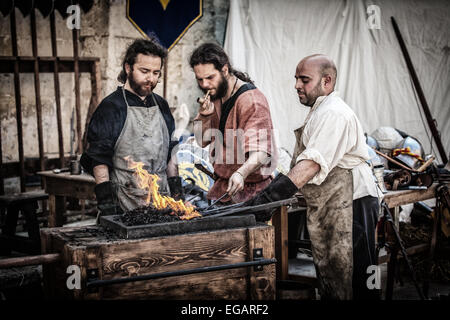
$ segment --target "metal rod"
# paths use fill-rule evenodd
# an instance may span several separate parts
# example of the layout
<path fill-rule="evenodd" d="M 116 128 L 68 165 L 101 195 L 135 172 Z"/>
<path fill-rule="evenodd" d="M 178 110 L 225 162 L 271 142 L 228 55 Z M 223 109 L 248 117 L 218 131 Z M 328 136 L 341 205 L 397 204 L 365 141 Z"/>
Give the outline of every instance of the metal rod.
<path fill-rule="evenodd" d="M 58 139 L 59 150 L 60 166 L 61 168 L 65 166 L 64 151 L 64 147 L 62 125 L 62 120 L 61 105 L 60 92 L 59 73 L 59 69 L 58 60 L 56 32 L 55 21 L 55 10 L 53 10 L 50 15 L 51 42 L 52 46 L 52 55 L 55 59 L 54 60 L 54 87 L 55 93 L 56 113 L 57 117 Z"/>
<path fill-rule="evenodd" d="M 215 213 L 218 211 L 212 210 L 201 213 L 205 218 L 226 216 L 235 214 L 244 213 L 256 213 L 259 211 L 263 211 L 268 209 L 280 207 L 281 206 L 289 205 L 298 200 L 295 198 L 291 198 L 287 199 L 264 204 L 253 206 L 248 206 L 244 207 L 236 208 L 223 212 Z"/>
<path fill-rule="evenodd" d="M 22 117 L 21 94 L 20 77 L 19 68 L 18 53 L 17 38 L 16 25 L 15 8 L 12 9 L 10 17 L 11 35 L 13 56 L 17 58 L 14 61 L 14 87 L 15 91 L 16 113 L 17 130 L 18 142 L 19 164 L 20 186 L 21 192 L 25 192 L 25 178 L 24 161 L 23 138 Z"/>
<path fill-rule="evenodd" d="M 15 267 L 27 266 L 31 265 L 48 264 L 53 263 L 59 261 L 61 258 L 61 254 L 46 254 L 33 256 L 29 256 L 13 258 L 4 259 L 0 259 L 0 269 L 10 268 Z"/>
<path fill-rule="evenodd" d="M 211 203 L 211 205 L 206 208 L 205 207 L 205 211 L 206 211 L 211 208 L 226 196 L 228 195 L 228 192 L 225 192 L 223 195 Z"/>
<path fill-rule="evenodd" d="M 269 259 L 264 259 L 252 261 L 233 264 L 228 264 L 215 266 L 205 267 L 167 272 L 131 277 L 105 280 L 99 280 L 87 281 L 86 288 L 96 287 L 115 284 L 132 282 L 149 280 L 169 277 L 186 275 L 209 272 L 224 270 L 247 267 L 272 264 L 278 261 L 274 258 Z"/>
<path fill-rule="evenodd" d="M 35 9 L 33 7 L 31 10 L 30 21 L 31 25 L 32 45 L 33 57 L 35 58 L 34 63 L 34 77 L 35 93 L 37 126 L 38 134 L 39 157 L 40 171 L 45 171 L 44 154 L 43 132 L 42 125 L 42 111 L 40 91 L 40 83 L 39 68 L 38 53 L 37 38 Z M 41 179 L 41 185 L 43 186 L 43 181 L 45 180 Z"/>
<path fill-rule="evenodd" d="M 402 52 L 410 74 L 411 76 L 420 101 L 428 123 L 430 129 L 432 133 L 433 137 L 435 141 L 443 163 L 447 163 L 448 161 L 447 155 L 443 146 L 438 129 L 437 128 L 435 118 L 434 120 L 432 116 L 427 102 L 414 67 L 405 44 L 404 41 L 394 17 L 391 17 L 392 24 Z"/>

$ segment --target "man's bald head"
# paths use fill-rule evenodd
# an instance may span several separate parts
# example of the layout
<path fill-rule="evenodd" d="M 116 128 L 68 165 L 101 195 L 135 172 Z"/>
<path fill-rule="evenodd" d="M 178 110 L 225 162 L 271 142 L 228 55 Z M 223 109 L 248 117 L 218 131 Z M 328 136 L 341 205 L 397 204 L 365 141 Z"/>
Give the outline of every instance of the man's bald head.
<path fill-rule="evenodd" d="M 333 60 L 326 55 L 322 54 L 316 54 L 305 57 L 301 60 L 299 64 L 303 62 L 303 63 L 307 63 L 317 68 L 317 72 L 323 77 L 330 76 L 332 81 L 333 90 L 336 83 L 337 73 L 337 69 Z"/>
<path fill-rule="evenodd" d="M 296 78 L 296 87 L 300 101 L 303 105 L 311 106 L 316 102 L 317 97 L 327 95 L 334 91 L 337 75 L 337 70 L 335 64 L 328 56 L 321 54 L 313 54 L 315 55 L 308 56 L 302 59 L 297 66 L 295 78 Z"/>

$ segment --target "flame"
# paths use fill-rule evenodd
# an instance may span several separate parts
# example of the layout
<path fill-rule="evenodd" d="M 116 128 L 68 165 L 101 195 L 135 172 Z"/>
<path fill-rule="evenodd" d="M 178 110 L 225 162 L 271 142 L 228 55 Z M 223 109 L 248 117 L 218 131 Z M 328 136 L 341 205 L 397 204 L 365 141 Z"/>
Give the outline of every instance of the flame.
<path fill-rule="evenodd" d="M 136 162 L 132 160 L 130 156 L 124 158 L 128 163 L 128 168 L 134 170 L 134 175 L 140 189 L 147 190 L 147 196 L 145 200 L 147 205 L 151 202 L 156 209 L 165 209 L 169 207 L 181 220 L 187 220 L 201 216 L 189 202 L 184 203 L 182 200 L 176 200 L 170 197 L 159 194 L 159 186 L 157 182 L 160 178 L 156 174 L 151 174 L 143 168 L 145 163 L 141 162 Z"/>

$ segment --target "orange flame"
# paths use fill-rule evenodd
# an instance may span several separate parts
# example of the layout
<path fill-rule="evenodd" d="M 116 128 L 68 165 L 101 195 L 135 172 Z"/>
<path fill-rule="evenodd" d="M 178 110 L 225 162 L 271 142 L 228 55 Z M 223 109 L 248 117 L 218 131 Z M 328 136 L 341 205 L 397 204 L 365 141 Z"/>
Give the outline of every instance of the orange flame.
<path fill-rule="evenodd" d="M 170 207 L 175 214 L 182 220 L 187 220 L 201 216 L 189 202 L 184 203 L 181 199 L 177 201 L 170 197 L 159 194 L 159 186 L 157 182 L 160 179 L 157 175 L 151 174 L 143 168 L 145 163 L 141 162 L 136 162 L 131 159 L 130 156 L 124 158 L 128 163 L 128 168 L 134 170 L 134 175 L 137 181 L 139 188 L 147 190 L 147 197 L 145 201 L 147 205 L 152 201 L 153 206 L 157 209 L 161 210 Z"/>

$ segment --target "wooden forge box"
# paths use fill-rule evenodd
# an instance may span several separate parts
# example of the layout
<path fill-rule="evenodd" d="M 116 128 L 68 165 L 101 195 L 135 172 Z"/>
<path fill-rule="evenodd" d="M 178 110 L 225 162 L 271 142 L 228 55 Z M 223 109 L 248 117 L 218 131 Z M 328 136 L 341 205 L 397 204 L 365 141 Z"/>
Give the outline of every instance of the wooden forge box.
<path fill-rule="evenodd" d="M 258 224 L 253 226 L 175 235 L 136 239 L 120 239 L 114 234 L 100 226 L 94 226 L 71 228 L 48 228 L 41 231 L 42 250 L 44 254 L 51 253 L 61 253 L 61 258 L 59 262 L 43 266 L 44 289 L 48 299 L 158 299 L 247 299 L 264 300 L 275 299 L 275 267 L 274 230 L 272 226 Z M 259 265 L 254 265 L 259 261 L 263 262 Z M 133 278 L 133 282 L 126 282 Z"/>

